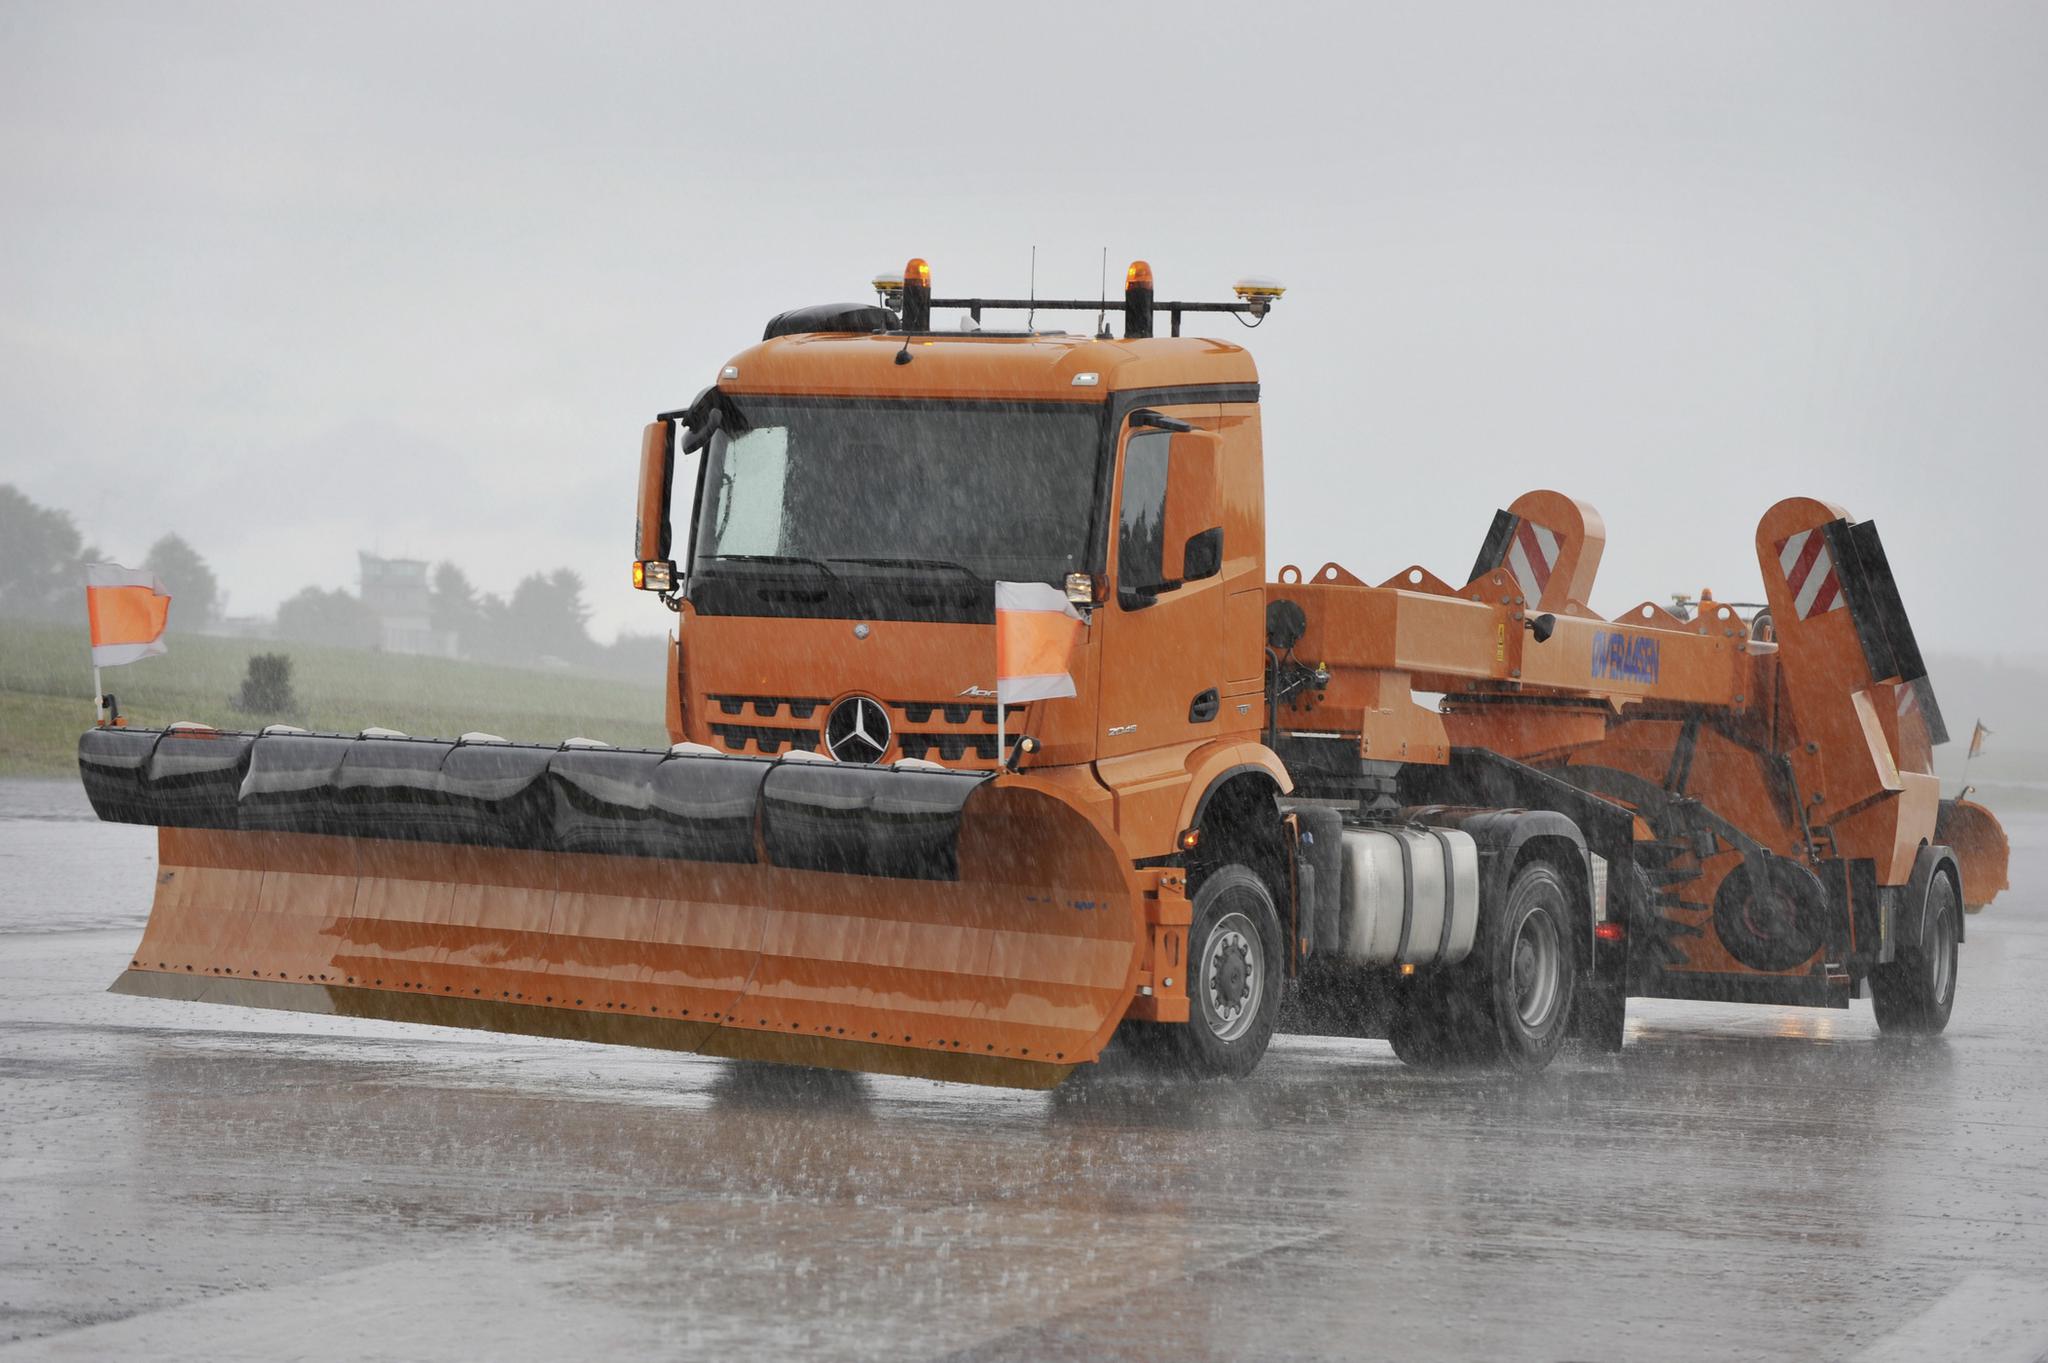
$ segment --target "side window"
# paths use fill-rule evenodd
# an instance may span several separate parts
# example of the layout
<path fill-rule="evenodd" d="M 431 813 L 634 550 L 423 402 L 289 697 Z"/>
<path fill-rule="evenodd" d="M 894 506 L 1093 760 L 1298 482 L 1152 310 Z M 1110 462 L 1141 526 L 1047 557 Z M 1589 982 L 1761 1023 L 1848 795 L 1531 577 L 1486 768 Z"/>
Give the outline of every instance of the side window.
<path fill-rule="evenodd" d="M 1155 586 L 1161 581 L 1163 554 L 1163 523 L 1171 436 L 1164 431 L 1131 436 L 1126 446 L 1119 532 L 1118 590 L 1128 592 Z"/>

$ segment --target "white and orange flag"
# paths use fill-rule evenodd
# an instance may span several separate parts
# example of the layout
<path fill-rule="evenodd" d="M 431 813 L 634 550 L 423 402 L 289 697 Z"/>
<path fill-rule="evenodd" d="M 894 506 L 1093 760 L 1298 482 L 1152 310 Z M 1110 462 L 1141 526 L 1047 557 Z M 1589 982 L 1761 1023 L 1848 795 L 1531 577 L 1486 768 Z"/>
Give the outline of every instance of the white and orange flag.
<path fill-rule="evenodd" d="M 93 666 L 100 667 L 130 663 L 141 658 L 168 652 L 161 640 L 166 624 L 171 598 L 161 582 L 150 571 L 129 569 L 113 564 L 88 564 L 86 568 L 86 591 Z"/>
<path fill-rule="evenodd" d="M 1984 748 L 1984 740 L 1991 735 L 1992 731 L 1979 720 L 1975 725 L 1966 758 L 1973 758 L 1981 754 Z"/>
<path fill-rule="evenodd" d="M 1078 694 L 1070 670 L 1072 653 L 1086 625 L 1060 590 L 1044 583 L 995 582 L 994 586 L 997 633 L 997 703 L 1068 697 Z"/>

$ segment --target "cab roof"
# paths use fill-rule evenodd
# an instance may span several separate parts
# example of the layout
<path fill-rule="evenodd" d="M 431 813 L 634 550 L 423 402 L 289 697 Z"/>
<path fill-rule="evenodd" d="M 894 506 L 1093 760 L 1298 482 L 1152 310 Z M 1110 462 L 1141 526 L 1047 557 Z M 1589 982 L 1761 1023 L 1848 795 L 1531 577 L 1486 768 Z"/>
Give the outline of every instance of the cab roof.
<path fill-rule="evenodd" d="M 772 338 L 739 353 L 729 363 L 717 386 L 730 394 L 1012 399 L 1100 402 L 1108 392 L 1188 386 L 1256 384 L 1257 370 L 1248 352 L 1236 345 L 1200 336 L 1128 340 L 1041 333 L 1023 336 L 964 333 L 871 334 L 809 333 Z M 907 343 L 908 363 L 897 362 Z M 1097 376 L 1093 382 L 1075 380 L 1090 373 Z"/>

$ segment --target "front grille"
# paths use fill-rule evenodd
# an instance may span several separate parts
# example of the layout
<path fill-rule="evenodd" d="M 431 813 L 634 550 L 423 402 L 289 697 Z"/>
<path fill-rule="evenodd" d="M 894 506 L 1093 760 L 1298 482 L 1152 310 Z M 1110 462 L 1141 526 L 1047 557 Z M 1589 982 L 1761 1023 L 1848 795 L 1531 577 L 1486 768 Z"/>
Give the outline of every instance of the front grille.
<path fill-rule="evenodd" d="M 779 696 L 753 696 L 722 694 L 707 695 L 707 700 L 722 713 L 729 716 L 738 716 L 749 711 L 758 718 L 774 718 L 786 708 L 793 719 L 804 720 L 811 719 L 825 702 L 822 698 Z"/>
<path fill-rule="evenodd" d="M 825 751 L 822 736 L 829 700 L 819 697 L 706 693 L 707 728 L 728 752 L 773 755 L 791 750 Z M 895 734 L 890 756 L 993 766 L 997 760 L 995 704 L 955 700 L 886 700 Z M 1013 703 L 1004 707 L 1010 745 L 1014 747 L 1027 706 Z M 782 720 L 774 725 L 761 720 Z"/>
<path fill-rule="evenodd" d="M 993 764 L 996 754 L 996 737 L 994 733 L 981 734 L 931 732 L 903 732 L 895 735 L 903 757 L 946 762 L 959 761 L 971 752 L 976 759 Z M 1020 735 L 1014 730 L 1006 735 L 1007 745 L 1014 749 Z"/>
<path fill-rule="evenodd" d="M 821 745 L 820 733 L 817 729 L 711 723 L 708 727 L 726 748 L 734 752 L 747 752 L 750 746 L 763 754 L 774 755 L 786 749 L 817 751 Z"/>
<path fill-rule="evenodd" d="M 994 704 L 985 705 L 948 701 L 927 701 L 893 700 L 888 702 L 890 708 L 900 712 L 904 721 L 913 724 L 922 724 L 930 722 L 935 712 L 942 715 L 945 723 L 953 725 L 963 725 L 975 720 L 992 728 L 997 723 Z M 1007 718 L 1015 718 L 1025 708 L 1017 703 L 1005 706 Z"/>

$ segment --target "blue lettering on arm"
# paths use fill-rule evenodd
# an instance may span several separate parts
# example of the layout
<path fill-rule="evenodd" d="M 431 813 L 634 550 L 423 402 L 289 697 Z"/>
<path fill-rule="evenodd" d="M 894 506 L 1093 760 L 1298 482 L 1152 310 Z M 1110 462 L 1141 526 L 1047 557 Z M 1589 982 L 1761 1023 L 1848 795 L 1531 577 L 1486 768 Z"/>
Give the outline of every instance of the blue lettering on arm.
<path fill-rule="evenodd" d="M 1611 680 L 1653 685 L 1658 682 L 1660 670 L 1660 640 L 1644 635 L 1633 635 L 1620 631 L 1596 631 L 1593 638 L 1590 674 L 1594 680 Z"/>

